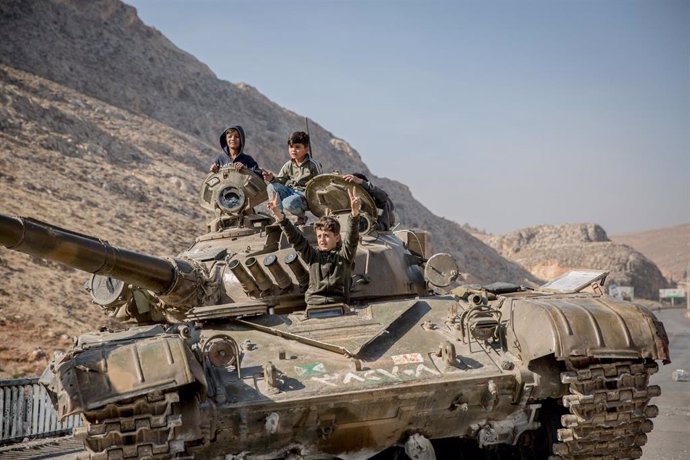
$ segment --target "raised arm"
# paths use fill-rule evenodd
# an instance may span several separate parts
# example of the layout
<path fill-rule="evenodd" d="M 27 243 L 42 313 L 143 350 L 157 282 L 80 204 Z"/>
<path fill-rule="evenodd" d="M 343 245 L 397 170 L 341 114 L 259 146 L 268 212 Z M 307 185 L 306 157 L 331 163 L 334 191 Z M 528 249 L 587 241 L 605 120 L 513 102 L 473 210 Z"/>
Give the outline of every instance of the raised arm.
<path fill-rule="evenodd" d="M 348 190 L 348 194 L 351 202 L 351 213 L 353 217 L 357 217 L 361 210 L 361 201 L 359 197 L 357 197 L 354 187 Z"/>
<path fill-rule="evenodd" d="M 349 260 L 353 260 L 355 255 L 359 238 L 359 216 L 361 208 L 361 202 L 360 198 L 356 196 L 355 189 L 348 189 L 348 193 L 351 203 L 351 214 L 348 218 L 348 223 L 341 251 L 342 256 Z"/>
<path fill-rule="evenodd" d="M 287 237 L 288 241 L 296 251 L 300 253 L 306 262 L 310 263 L 318 258 L 317 252 L 308 242 L 300 231 L 285 216 L 278 207 L 278 202 L 279 198 L 276 192 L 274 193 L 271 200 L 267 203 L 269 208 L 275 217 L 277 222 L 281 225 L 283 231 Z"/>
<path fill-rule="evenodd" d="M 273 193 L 273 194 L 267 205 L 269 209 L 272 213 L 279 224 L 282 224 L 282 221 L 285 220 L 285 216 L 278 206 L 279 197 L 277 193 Z"/>

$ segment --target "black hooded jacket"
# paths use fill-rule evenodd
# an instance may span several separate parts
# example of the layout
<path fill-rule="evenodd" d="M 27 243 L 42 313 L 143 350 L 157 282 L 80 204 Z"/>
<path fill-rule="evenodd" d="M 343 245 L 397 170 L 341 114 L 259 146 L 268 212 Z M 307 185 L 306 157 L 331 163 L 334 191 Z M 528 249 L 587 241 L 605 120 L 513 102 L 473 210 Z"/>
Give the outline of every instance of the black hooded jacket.
<path fill-rule="evenodd" d="M 223 151 L 216 159 L 215 162 L 219 167 L 234 163 L 241 163 L 248 169 L 261 177 L 262 173 L 261 169 L 255 160 L 249 155 L 244 153 L 245 139 L 245 134 L 243 128 L 239 125 L 227 127 L 220 135 L 220 145 Z M 240 134 L 240 153 L 236 158 L 232 159 L 230 156 L 225 134 L 229 129 L 235 129 Z"/>

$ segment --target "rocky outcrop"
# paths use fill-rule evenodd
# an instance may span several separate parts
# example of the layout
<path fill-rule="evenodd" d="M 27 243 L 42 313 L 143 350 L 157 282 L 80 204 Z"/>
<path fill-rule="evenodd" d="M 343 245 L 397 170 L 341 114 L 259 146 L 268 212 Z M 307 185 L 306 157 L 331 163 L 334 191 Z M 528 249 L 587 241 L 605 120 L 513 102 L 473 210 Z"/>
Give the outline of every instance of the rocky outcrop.
<path fill-rule="evenodd" d="M 564 225 L 543 225 L 518 230 L 505 235 L 488 238 L 486 242 L 497 250 L 501 255 L 523 266 L 535 276 L 544 279 L 551 279 L 571 269 L 585 268 L 606 270 L 610 272 L 606 283 L 616 282 L 620 286 L 633 286 L 637 297 L 652 299 L 658 299 L 658 289 L 666 287 L 667 282 L 656 265 L 643 255 L 628 246 L 611 242 L 603 228 L 595 224 L 568 224 Z"/>
<path fill-rule="evenodd" d="M 674 282 L 685 281 L 690 270 L 690 223 L 676 226 L 639 232 L 616 235 L 612 235 L 611 239 L 618 243 L 627 245 L 639 251 L 652 260 L 660 269 L 665 277 Z"/>

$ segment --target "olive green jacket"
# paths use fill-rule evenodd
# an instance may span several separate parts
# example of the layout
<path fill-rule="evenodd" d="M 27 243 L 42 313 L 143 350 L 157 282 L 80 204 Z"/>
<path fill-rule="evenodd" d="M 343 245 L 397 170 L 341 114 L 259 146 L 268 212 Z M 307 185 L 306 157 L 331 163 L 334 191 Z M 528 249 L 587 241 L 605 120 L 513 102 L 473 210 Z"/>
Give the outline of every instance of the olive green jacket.
<path fill-rule="evenodd" d="M 355 217 L 349 215 L 346 232 L 342 239 L 343 243 L 331 251 L 322 251 L 310 245 L 300 231 L 286 218 L 280 222 L 290 244 L 300 253 L 302 258 L 307 264 L 309 268 L 309 286 L 305 294 L 306 305 L 319 305 L 335 303 L 349 303 L 349 293 L 351 281 L 351 273 L 359 237 L 359 216 Z"/>
<path fill-rule="evenodd" d="M 313 160 L 309 154 L 301 165 L 299 165 L 293 160 L 286 162 L 271 182 L 275 181 L 283 184 L 293 189 L 304 192 L 307 182 L 317 175 L 321 174 L 321 168 L 319 164 Z"/>

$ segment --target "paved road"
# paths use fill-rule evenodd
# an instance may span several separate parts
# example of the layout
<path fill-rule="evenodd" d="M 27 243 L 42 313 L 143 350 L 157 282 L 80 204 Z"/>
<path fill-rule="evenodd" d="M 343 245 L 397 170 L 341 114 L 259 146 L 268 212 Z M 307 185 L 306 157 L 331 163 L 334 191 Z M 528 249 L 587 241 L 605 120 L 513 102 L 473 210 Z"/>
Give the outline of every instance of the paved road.
<path fill-rule="evenodd" d="M 658 406 L 660 411 L 654 422 L 654 430 L 650 433 L 647 445 L 643 447 L 643 460 L 690 460 L 690 382 L 673 382 L 672 377 L 673 370 L 684 369 L 690 372 L 690 318 L 685 317 L 685 309 L 668 309 L 655 313 L 664 322 L 670 341 L 672 364 L 660 367 L 660 371 L 652 377 L 652 383 L 662 387 L 662 395 L 651 402 Z M 73 438 L 63 438 L 54 441 L 42 449 L 30 449 L 21 453 L 0 451 L 0 458 L 25 459 L 31 458 L 36 459 L 66 460 L 76 458 L 75 450 L 79 447 Z"/>
<path fill-rule="evenodd" d="M 690 372 L 690 319 L 685 316 L 686 309 L 671 309 L 657 312 L 657 317 L 662 320 L 669 336 L 672 364 L 661 366 L 659 372 L 652 377 L 652 383 L 660 386 L 662 390 L 662 395 L 651 402 L 659 407 L 659 414 L 654 421 L 654 430 L 650 433 L 647 445 L 643 447 L 643 460 L 685 460 L 690 459 L 690 382 L 673 382 L 672 377 L 673 370 L 682 369 Z"/>

